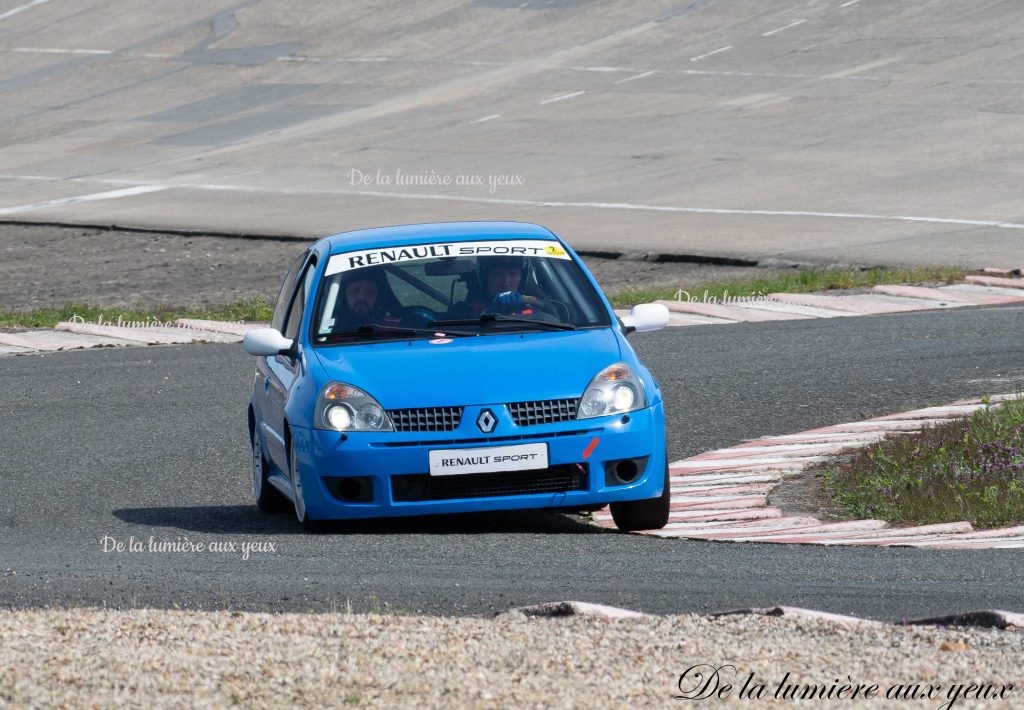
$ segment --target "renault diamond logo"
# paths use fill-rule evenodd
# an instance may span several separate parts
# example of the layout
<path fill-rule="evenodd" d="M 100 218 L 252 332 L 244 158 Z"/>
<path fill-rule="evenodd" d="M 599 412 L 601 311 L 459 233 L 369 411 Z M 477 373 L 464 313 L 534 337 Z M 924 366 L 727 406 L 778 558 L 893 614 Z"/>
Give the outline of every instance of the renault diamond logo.
<path fill-rule="evenodd" d="M 481 432 L 487 434 L 493 431 L 497 423 L 497 419 L 490 409 L 484 409 L 477 418 L 476 423 Z"/>

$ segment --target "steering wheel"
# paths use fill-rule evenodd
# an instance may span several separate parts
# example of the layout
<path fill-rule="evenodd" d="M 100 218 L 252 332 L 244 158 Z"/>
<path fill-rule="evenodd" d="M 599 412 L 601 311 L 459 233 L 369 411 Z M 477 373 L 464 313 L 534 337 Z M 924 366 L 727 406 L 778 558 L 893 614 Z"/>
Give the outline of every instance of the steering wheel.
<path fill-rule="evenodd" d="M 498 293 L 488 306 L 484 309 L 483 313 L 501 314 L 501 315 L 533 317 L 540 320 L 559 319 L 556 309 L 544 300 L 533 296 L 525 296 L 518 292 L 510 292 Z"/>
<path fill-rule="evenodd" d="M 439 320 L 441 316 L 427 308 L 422 306 L 413 306 L 405 308 L 404 318 L 409 320 L 412 327 L 426 327 L 435 320 Z"/>

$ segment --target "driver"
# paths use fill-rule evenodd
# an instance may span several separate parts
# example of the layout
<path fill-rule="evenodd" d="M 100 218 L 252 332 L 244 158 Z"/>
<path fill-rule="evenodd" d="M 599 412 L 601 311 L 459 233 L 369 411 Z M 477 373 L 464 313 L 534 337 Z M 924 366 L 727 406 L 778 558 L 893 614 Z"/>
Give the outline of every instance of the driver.
<path fill-rule="evenodd" d="M 477 258 L 477 286 L 470 291 L 465 300 L 453 306 L 451 313 L 455 317 L 479 315 L 490 308 L 518 311 L 525 307 L 525 300 L 521 292 L 522 287 L 526 283 L 529 264 L 527 257 L 519 256 L 482 256 Z"/>

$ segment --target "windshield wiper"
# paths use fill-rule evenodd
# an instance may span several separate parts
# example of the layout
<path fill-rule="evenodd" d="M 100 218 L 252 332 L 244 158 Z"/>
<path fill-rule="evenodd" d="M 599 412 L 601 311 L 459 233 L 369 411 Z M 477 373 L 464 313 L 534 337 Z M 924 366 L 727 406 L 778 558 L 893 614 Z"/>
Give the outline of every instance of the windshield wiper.
<path fill-rule="evenodd" d="M 479 325 L 496 322 L 537 325 L 559 330 L 576 330 L 576 326 L 570 323 L 554 321 L 547 321 L 496 314 L 484 314 L 477 318 L 432 321 L 431 325 L 437 327 L 468 325 Z"/>
<path fill-rule="evenodd" d="M 458 331 L 439 331 L 433 328 L 413 328 L 397 326 L 391 326 L 376 324 L 365 324 L 353 331 L 331 333 L 319 336 L 322 340 L 327 340 L 351 337 L 367 337 L 379 335 L 393 335 L 406 336 L 411 335 L 435 337 L 453 336 L 462 337 L 475 337 L 477 333 Z"/>

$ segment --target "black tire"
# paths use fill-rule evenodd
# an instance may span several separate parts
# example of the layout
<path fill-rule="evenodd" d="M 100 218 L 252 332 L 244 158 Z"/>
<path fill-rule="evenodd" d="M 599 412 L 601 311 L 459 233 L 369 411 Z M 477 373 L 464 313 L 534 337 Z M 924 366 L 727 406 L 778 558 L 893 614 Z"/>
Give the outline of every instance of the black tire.
<path fill-rule="evenodd" d="M 670 487 L 668 466 L 666 461 L 664 480 L 664 486 L 662 495 L 656 498 L 644 500 L 619 502 L 610 504 L 611 515 L 618 529 L 623 532 L 661 529 L 667 524 L 670 510 Z"/>
<path fill-rule="evenodd" d="M 253 490 L 257 506 L 262 512 L 274 514 L 285 512 L 289 507 L 289 501 L 269 481 L 269 464 L 263 454 L 259 436 L 254 430 L 252 436 L 252 460 Z"/>

